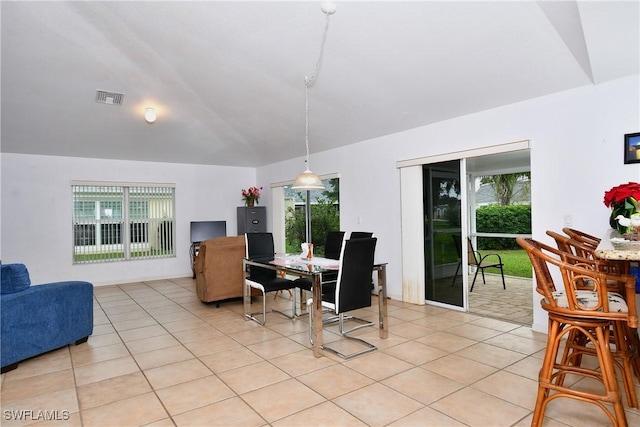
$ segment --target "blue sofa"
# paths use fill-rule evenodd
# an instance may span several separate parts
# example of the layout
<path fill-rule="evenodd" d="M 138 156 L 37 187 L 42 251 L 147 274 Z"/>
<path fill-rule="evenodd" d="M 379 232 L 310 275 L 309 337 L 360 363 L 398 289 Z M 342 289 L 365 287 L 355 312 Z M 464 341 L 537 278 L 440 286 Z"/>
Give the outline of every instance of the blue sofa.
<path fill-rule="evenodd" d="M 31 286 L 28 270 L 24 264 L 1 264 L 0 269 L 0 337 L 1 369 L 2 373 L 15 369 L 20 361 L 74 343 L 78 344 L 86 341 L 93 331 L 93 284 L 81 281 L 68 281 Z"/>

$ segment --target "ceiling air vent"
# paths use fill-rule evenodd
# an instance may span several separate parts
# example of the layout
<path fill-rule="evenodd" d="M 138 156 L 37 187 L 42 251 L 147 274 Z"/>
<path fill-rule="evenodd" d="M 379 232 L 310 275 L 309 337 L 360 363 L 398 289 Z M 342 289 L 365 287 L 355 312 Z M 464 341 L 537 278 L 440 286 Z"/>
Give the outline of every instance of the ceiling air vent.
<path fill-rule="evenodd" d="M 124 96 L 125 95 L 121 93 L 109 92 L 101 90 L 97 90 L 95 99 L 97 103 L 101 103 L 115 105 L 121 105 L 123 101 Z"/>

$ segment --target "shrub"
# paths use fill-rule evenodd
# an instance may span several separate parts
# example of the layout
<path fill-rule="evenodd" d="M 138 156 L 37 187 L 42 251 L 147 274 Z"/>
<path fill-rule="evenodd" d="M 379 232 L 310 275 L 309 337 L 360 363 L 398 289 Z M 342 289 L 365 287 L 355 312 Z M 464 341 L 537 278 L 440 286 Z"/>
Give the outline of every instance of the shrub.
<path fill-rule="evenodd" d="M 531 205 L 490 205 L 477 208 L 476 213 L 476 228 L 477 232 L 486 233 L 531 234 Z M 519 249 L 519 247 L 513 238 L 498 238 L 478 237 L 478 249 Z"/>
<path fill-rule="evenodd" d="M 311 229 L 312 241 L 314 244 L 314 254 L 319 255 L 323 255 L 326 236 L 328 231 L 336 231 L 340 230 L 340 220 L 338 207 L 325 200 L 318 200 L 317 204 L 311 205 Z M 306 232 L 305 213 L 304 209 L 291 209 L 290 207 L 285 224 L 287 239 L 287 252 L 296 253 L 300 251 L 300 244 L 306 240 Z"/>

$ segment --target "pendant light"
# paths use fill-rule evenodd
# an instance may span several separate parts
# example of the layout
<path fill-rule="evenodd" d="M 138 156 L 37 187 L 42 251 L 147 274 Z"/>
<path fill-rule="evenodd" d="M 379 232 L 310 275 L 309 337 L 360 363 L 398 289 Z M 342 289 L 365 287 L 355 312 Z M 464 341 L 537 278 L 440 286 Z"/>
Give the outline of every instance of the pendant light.
<path fill-rule="evenodd" d="M 320 48 L 319 56 L 316 64 L 314 73 L 310 77 L 305 75 L 305 137 L 306 153 L 305 164 L 306 168 L 304 172 L 297 176 L 291 188 L 301 190 L 324 190 L 325 188 L 319 176 L 311 171 L 309 167 L 309 88 L 314 82 L 319 70 L 329 25 L 329 19 L 336 9 L 335 3 L 329 2 L 322 2 L 321 9 L 326 16 L 326 20 L 324 32 Z"/>

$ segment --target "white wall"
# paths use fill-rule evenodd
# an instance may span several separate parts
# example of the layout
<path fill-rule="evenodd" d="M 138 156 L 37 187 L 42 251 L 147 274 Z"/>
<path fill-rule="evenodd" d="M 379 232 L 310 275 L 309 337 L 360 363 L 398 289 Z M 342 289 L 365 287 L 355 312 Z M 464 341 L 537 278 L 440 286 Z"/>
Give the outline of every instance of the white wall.
<path fill-rule="evenodd" d="M 97 286 L 102 285 L 187 276 L 192 276 L 189 254 L 191 221 L 212 220 L 227 220 L 227 234 L 235 235 L 237 230 L 236 207 L 242 205 L 241 189 L 255 184 L 255 168 L 246 168 L 158 163 L 10 154 L 2 153 L 1 158 L 1 203 L 0 251 L 2 263 L 21 262 L 27 265 L 33 283 L 67 280 L 87 280 Z M 176 258 L 78 265 L 72 265 L 72 230 L 71 226 L 72 198 L 70 182 L 74 180 L 176 183 Z"/>
<path fill-rule="evenodd" d="M 396 161 L 521 140 L 531 140 L 532 197 L 532 225 L 534 238 L 552 243 L 545 235 L 546 229 L 559 230 L 564 226 L 564 215 L 572 214 L 574 227 L 600 235 L 608 228 L 608 211 L 602 202 L 604 191 L 621 183 L 640 180 L 640 165 L 623 165 L 623 134 L 640 131 L 640 76 L 636 75 L 600 85 L 583 87 L 366 141 L 346 147 L 311 155 L 311 170 L 319 174 L 340 173 L 341 227 L 347 231 L 357 229 L 372 231 L 379 237 L 376 253 L 378 260 L 388 262 L 389 295 L 395 299 L 402 299 L 400 183 Z M 258 168 L 257 179 L 261 185 L 293 179 L 305 167 L 301 158 Z M 546 331 L 546 317 L 532 291 L 534 306 L 534 329 Z M 266 195 L 265 202 L 269 203 L 270 196 Z"/>
<path fill-rule="evenodd" d="M 98 285 L 185 276 L 191 276 L 189 260 L 189 222 L 193 220 L 225 219 L 230 235 L 236 231 L 235 207 L 240 205 L 240 189 L 252 185 L 266 187 L 260 204 L 270 206 L 269 183 L 291 180 L 305 168 L 302 159 L 281 162 L 256 169 L 70 158 L 7 154 L 1 154 L 1 198 L 0 255 L 3 262 L 23 262 L 28 265 L 34 282 L 74 279 L 90 281 Z M 378 238 L 377 259 L 388 262 L 389 295 L 395 299 L 402 299 L 401 252 L 400 177 L 396 161 L 521 140 L 531 140 L 533 238 L 550 242 L 544 234 L 547 229 L 562 229 L 565 214 L 572 214 L 575 227 L 598 234 L 606 231 L 608 212 L 602 202 L 604 191 L 621 183 L 640 180 L 640 165 L 623 165 L 623 134 L 640 131 L 640 76 L 636 75 L 600 85 L 579 88 L 362 142 L 311 156 L 311 169 L 318 174 L 340 173 L 341 191 L 341 225 L 344 230 L 366 230 L 375 232 Z M 174 182 L 177 188 L 177 257 L 173 259 L 73 266 L 71 262 L 71 180 Z M 546 330 L 546 318 L 535 297 L 534 328 Z"/>

